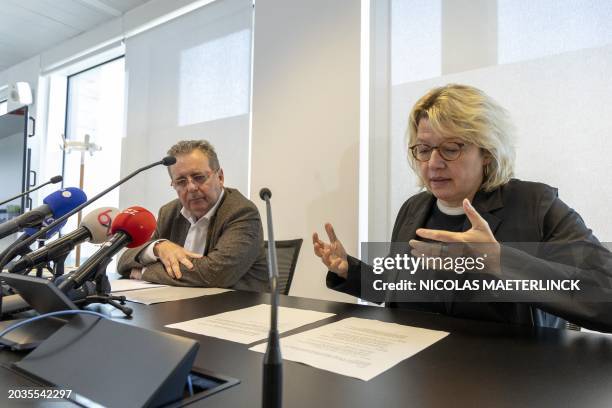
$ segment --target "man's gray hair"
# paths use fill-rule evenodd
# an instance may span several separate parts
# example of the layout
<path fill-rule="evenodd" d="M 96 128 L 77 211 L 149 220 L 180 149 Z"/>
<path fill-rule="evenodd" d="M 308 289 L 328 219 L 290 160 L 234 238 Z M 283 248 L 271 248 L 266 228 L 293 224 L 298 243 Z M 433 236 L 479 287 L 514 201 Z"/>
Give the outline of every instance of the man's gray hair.
<path fill-rule="evenodd" d="M 195 150 L 199 150 L 207 155 L 209 161 L 209 165 L 212 170 L 215 171 L 219 170 L 220 166 L 218 158 L 215 150 L 211 143 L 205 140 L 184 140 L 178 142 L 174 145 L 168 150 L 167 154 L 171 156 L 176 157 L 177 155 L 188 154 Z"/>

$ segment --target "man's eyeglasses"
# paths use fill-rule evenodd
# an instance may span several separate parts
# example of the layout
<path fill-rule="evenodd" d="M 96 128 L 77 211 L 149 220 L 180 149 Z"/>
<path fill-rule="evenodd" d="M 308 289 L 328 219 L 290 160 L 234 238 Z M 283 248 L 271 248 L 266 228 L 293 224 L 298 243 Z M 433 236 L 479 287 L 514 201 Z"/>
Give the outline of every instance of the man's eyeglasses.
<path fill-rule="evenodd" d="M 465 145 L 464 143 L 452 142 L 441 142 L 438 146 L 432 146 L 425 144 L 417 144 L 410 147 L 411 152 L 415 159 L 422 162 L 426 162 L 430 160 L 433 151 L 437 149 L 442 158 L 447 161 L 453 161 L 459 158 Z"/>
<path fill-rule="evenodd" d="M 200 186 L 206 183 L 210 178 L 216 171 L 214 171 L 207 174 L 196 174 L 191 176 L 179 178 L 171 182 L 171 186 L 178 190 L 186 189 L 190 181 L 196 186 Z"/>

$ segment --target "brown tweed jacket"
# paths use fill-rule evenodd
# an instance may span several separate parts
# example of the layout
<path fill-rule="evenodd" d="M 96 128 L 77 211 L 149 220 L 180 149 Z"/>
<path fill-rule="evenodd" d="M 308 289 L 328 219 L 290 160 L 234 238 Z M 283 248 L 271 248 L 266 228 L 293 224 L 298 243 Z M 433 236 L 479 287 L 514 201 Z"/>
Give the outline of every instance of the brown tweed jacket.
<path fill-rule="evenodd" d="M 142 279 L 152 282 L 177 286 L 217 287 L 256 291 L 269 291 L 267 266 L 263 240 L 263 233 L 260 215 L 254 204 L 235 189 L 225 188 L 225 193 L 219 206 L 209 225 L 205 250 L 202 258 L 192 260 L 194 267 L 192 271 L 181 265 L 182 279 L 173 279 L 166 272 L 161 262 L 145 265 L 139 262 L 139 254 L 150 242 L 159 239 L 167 239 L 180 245 L 184 244 L 190 225 L 180 212 L 182 205 L 177 198 L 162 207 L 159 212 L 156 230 L 151 240 L 139 247 L 126 250 L 119 259 L 117 270 L 124 277 L 129 276 L 131 269 L 138 267 L 147 267 Z"/>

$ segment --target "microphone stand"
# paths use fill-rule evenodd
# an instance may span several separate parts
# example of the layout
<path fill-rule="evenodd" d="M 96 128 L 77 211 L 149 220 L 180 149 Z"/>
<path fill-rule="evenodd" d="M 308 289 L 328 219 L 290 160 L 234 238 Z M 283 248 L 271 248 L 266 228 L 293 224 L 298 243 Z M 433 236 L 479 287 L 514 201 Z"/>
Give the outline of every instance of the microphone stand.
<path fill-rule="evenodd" d="M 59 277 L 63 275 L 65 270 L 64 265 L 67 258 L 69 254 L 69 252 L 67 252 L 56 259 L 53 264 L 53 268 L 52 270 L 54 277 L 54 279 Z"/>
<path fill-rule="evenodd" d="M 269 275 L 271 287 L 271 319 L 266 352 L 264 356 L 262 398 L 262 408 L 278 408 L 282 407 L 282 388 L 283 383 L 282 364 L 282 357 L 280 347 L 279 333 L 277 325 L 278 321 L 278 308 L 279 298 L 277 282 L 278 280 L 278 271 L 276 249 L 273 232 L 271 204 L 270 203 L 271 191 L 264 187 L 260 192 L 260 198 L 266 202 L 268 241 L 268 261 Z"/>
<path fill-rule="evenodd" d="M 73 300 L 74 303 L 80 307 L 95 303 L 109 304 L 124 313 L 128 317 L 132 317 L 133 309 L 125 305 L 126 300 L 126 296 L 115 296 L 110 293 L 110 284 L 106 272 L 106 268 L 112 259 L 112 257 L 105 257 L 97 266 L 93 279 L 95 283 L 95 293 L 86 295 L 83 299 Z"/>
<path fill-rule="evenodd" d="M 36 267 L 36 276 L 40 278 L 41 278 L 43 273 L 43 269 L 42 265 L 40 265 Z M 38 240 L 38 247 L 39 249 L 43 247 L 44 245 L 44 240 Z"/>
<path fill-rule="evenodd" d="M 89 200 L 78 206 L 53 222 L 44 228 L 41 228 L 40 230 L 21 242 L 10 250 L 4 252 L 2 258 L 0 261 L 0 272 L 4 267 L 5 265 L 25 248 L 29 247 L 35 240 L 46 233 L 51 229 L 55 227 L 68 218 L 78 212 L 115 188 L 124 183 L 138 174 L 143 171 L 161 164 L 165 166 L 169 166 L 176 163 L 176 158 L 171 156 L 166 156 L 161 160 L 140 168 L 131 173 L 127 176 L 101 192 Z M 2 292 L 0 289 L 0 311 L 2 306 Z M 0 286 L 3 284 L 0 280 Z"/>
<path fill-rule="evenodd" d="M 54 221 L 52 223 L 41 229 L 23 241 L 9 252 L 5 254 L 0 261 L 0 268 L 2 268 L 14 257 L 18 250 L 21 250 L 23 247 L 31 245 L 35 240 L 73 215 L 77 213 L 109 192 L 138 174 L 143 171 L 161 164 L 168 166 L 173 164 L 177 161 L 173 156 L 168 156 L 163 159 L 138 169 L 101 192 L 89 200 L 88 200 Z"/>

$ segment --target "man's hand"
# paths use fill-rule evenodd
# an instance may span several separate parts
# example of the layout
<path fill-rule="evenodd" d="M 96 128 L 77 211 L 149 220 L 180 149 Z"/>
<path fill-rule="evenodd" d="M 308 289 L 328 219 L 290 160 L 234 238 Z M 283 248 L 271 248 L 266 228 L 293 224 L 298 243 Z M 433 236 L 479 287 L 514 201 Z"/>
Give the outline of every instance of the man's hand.
<path fill-rule="evenodd" d="M 168 275 L 174 279 L 179 279 L 183 276 L 180 270 L 180 264 L 182 264 L 189 269 L 193 269 L 193 264 L 189 258 L 202 258 L 204 255 L 191 252 L 180 246 L 170 241 L 166 240 L 155 244 L 153 251 L 163 264 Z"/>
<path fill-rule="evenodd" d="M 130 272 L 130 274 L 129 279 L 140 280 L 142 279 L 142 274 L 143 268 L 132 268 Z"/>
<path fill-rule="evenodd" d="M 321 258 L 322 261 L 329 270 L 346 279 L 348 274 L 348 265 L 347 254 L 342 244 L 338 239 L 332 225 L 329 223 L 325 223 L 325 228 L 330 241 L 329 244 L 320 240 L 317 233 L 313 233 L 313 247 L 315 255 Z"/>

